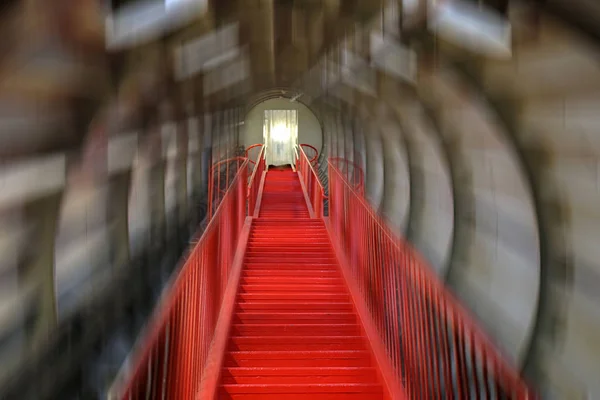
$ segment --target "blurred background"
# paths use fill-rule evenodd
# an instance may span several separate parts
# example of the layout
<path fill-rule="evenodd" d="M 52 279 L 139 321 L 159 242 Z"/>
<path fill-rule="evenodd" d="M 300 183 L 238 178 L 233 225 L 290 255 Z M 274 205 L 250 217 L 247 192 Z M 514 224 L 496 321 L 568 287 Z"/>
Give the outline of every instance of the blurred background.
<path fill-rule="evenodd" d="M 182 255 L 206 225 L 211 164 L 245 154 L 246 147 L 278 137 L 277 124 L 293 125 L 291 142 L 311 144 L 318 151 L 321 179 L 327 184 L 326 157 L 339 157 L 364 170 L 365 193 L 372 206 L 402 235 L 412 242 L 505 354 L 546 399 L 599 399 L 600 395 L 600 191 L 600 3 L 591 0 L 55 0 L 9 0 L 0 8 L 0 399 L 105 399 L 113 380 L 124 366 L 139 334 Z M 234 174 L 235 166 L 217 174 Z M 276 164 L 280 155 L 266 153 Z"/>

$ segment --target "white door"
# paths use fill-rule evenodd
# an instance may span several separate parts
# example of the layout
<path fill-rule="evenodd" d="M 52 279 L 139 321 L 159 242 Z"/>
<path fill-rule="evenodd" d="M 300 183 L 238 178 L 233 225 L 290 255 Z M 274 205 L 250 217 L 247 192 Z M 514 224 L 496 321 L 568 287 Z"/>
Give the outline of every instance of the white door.
<path fill-rule="evenodd" d="M 266 159 L 268 165 L 282 165 L 293 164 L 294 158 L 294 147 L 296 146 L 298 137 L 298 129 L 297 110 L 265 110 L 264 128 L 263 129 L 264 142 L 266 146 Z"/>

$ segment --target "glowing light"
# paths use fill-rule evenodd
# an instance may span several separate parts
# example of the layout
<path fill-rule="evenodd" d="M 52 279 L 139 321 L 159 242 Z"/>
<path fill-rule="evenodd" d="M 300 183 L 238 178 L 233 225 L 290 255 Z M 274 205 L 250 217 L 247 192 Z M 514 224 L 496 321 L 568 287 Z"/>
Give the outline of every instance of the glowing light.
<path fill-rule="evenodd" d="M 272 127 L 270 134 L 270 136 L 273 141 L 282 142 L 288 141 L 291 137 L 291 130 L 284 124 L 277 124 Z"/>

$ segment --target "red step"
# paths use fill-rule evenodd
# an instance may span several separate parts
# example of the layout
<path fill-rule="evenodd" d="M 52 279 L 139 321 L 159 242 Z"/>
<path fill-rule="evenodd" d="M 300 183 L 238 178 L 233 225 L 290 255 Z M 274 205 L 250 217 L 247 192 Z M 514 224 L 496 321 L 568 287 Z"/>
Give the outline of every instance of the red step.
<path fill-rule="evenodd" d="M 223 369 L 222 384 L 305 384 L 316 383 L 320 384 L 337 383 L 371 383 L 376 381 L 376 369 L 367 367 L 324 367 L 316 368 L 312 367 L 280 368 L 257 368 L 231 367 Z"/>
<path fill-rule="evenodd" d="M 265 268 L 261 269 L 257 267 L 250 269 L 246 269 L 243 273 L 243 277 L 252 277 L 279 278 L 283 279 L 292 278 L 305 278 L 310 279 L 317 278 L 333 278 L 340 279 L 337 271 L 333 268 L 329 268 L 329 266 L 324 266 L 310 269 L 306 268 L 301 270 L 295 269 L 290 267 L 289 269 L 281 268 L 282 265 L 278 265 L 278 270 L 269 269 Z"/>
<path fill-rule="evenodd" d="M 270 170 L 267 174 L 258 218 L 253 221 L 232 322 L 229 341 L 223 363 L 219 393 L 219 399 L 340 399 L 383 399 L 383 389 L 361 326 L 338 266 L 323 221 L 309 218 L 309 214 L 297 175 L 291 170 Z"/>
<path fill-rule="evenodd" d="M 383 399 L 383 393 L 382 386 L 378 384 L 358 383 L 333 383 L 329 384 L 311 383 L 305 384 L 245 384 L 223 385 L 220 392 L 222 400 L 252 400 L 256 399 L 265 400 L 286 400 L 297 399 L 326 400 L 339 399 L 350 400 Z"/>
<path fill-rule="evenodd" d="M 343 350 L 364 349 L 366 345 L 362 336 L 298 336 L 294 337 L 286 336 L 273 337 L 257 336 L 242 336 L 238 337 L 232 337 L 228 348 L 233 351 L 264 350 Z"/>
<path fill-rule="evenodd" d="M 259 216 L 262 218 L 307 218 L 310 216 L 297 174 L 297 173 L 291 170 L 271 170 L 267 173 L 264 185 Z"/>
<path fill-rule="evenodd" d="M 337 311 L 342 312 L 354 310 L 349 298 L 347 302 L 326 302 L 315 300 L 301 299 L 299 300 L 277 301 L 265 302 L 267 301 L 243 302 L 239 302 L 237 306 L 237 310 L 242 311 L 283 311 L 287 310 L 320 311 L 327 311 L 332 312 Z"/>
<path fill-rule="evenodd" d="M 337 277 L 322 277 L 317 274 L 310 276 L 303 275 L 299 276 L 292 275 L 288 276 L 283 276 L 271 274 L 264 276 L 246 276 L 242 277 L 241 282 L 242 285 L 258 284 L 260 283 L 265 284 L 318 284 L 339 285 L 343 285 L 343 281 Z"/>

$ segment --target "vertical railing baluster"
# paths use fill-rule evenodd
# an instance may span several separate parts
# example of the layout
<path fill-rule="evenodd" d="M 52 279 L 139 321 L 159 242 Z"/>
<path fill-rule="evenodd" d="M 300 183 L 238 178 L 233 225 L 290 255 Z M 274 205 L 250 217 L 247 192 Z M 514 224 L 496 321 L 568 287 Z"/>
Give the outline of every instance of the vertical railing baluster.
<path fill-rule="evenodd" d="M 212 340 L 225 286 L 228 280 L 233 255 L 246 214 L 245 208 L 247 193 L 246 187 L 248 183 L 247 166 L 248 160 L 235 161 L 240 163 L 235 176 L 229 183 L 229 188 L 219 201 L 221 186 L 221 174 L 217 171 L 217 178 L 212 174 L 212 217 L 201 238 L 194 246 L 157 308 L 145 333 L 146 340 L 136 357 L 131 377 L 124 384 L 119 399 L 188 399 L 198 390 L 204 371 L 208 348 Z M 214 170 L 221 171 L 218 165 Z"/>
<path fill-rule="evenodd" d="M 533 398 L 530 390 L 513 368 L 507 364 L 500 353 L 488 339 L 413 247 L 402 238 L 395 235 L 363 196 L 362 170 L 353 164 L 353 170 L 343 173 L 350 164 L 346 159 L 334 158 L 328 162 L 330 195 L 329 204 L 329 216 L 333 234 L 350 263 L 342 268 L 348 268 L 357 285 L 399 379 L 412 399 L 485 399 L 500 398 L 493 393 L 496 388 L 513 399 Z M 310 188 L 312 195 L 318 186 L 314 184 Z"/>

